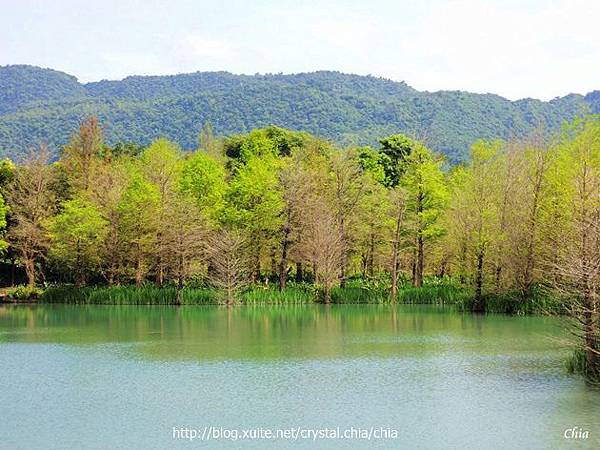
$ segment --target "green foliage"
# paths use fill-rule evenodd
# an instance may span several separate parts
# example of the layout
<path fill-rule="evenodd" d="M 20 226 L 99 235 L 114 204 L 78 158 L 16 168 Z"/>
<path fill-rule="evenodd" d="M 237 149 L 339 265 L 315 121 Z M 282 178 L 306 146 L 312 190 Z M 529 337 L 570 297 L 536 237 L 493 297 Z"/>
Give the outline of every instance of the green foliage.
<path fill-rule="evenodd" d="M 407 194 L 407 210 L 415 216 L 415 225 L 417 233 L 426 238 L 440 236 L 443 231 L 438 221 L 445 207 L 449 197 L 448 188 L 442 168 L 443 162 L 430 150 L 422 144 L 416 144 L 405 161 L 406 167 L 401 183 Z"/>
<path fill-rule="evenodd" d="M 517 315 L 540 314 L 562 314 L 565 312 L 561 303 L 557 296 L 549 292 L 541 286 L 535 284 L 525 296 L 522 292 L 488 293 L 484 295 L 482 299 L 484 311 L 488 313 L 497 313 Z M 467 295 L 454 302 L 459 310 L 467 312 L 472 311 L 473 307 L 474 295 Z"/>
<path fill-rule="evenodd" d="M 53 244 L 52 244 L 50 256 L 58 262 L 67 270 L 75 274 L 75 280 L 80 283 L 85 282 L 85 276 L 100 264 L 100 257 L 98 250 L 105 235 L 107 223 L 101 216 L 94 204 L 84 198 L 76 198 L 63 203 L 61 212 L 50 220 L 48 228 Z"/>
<path fill-rule="evenodd" d="M 9 209 L 4 200 L 2 194 L 0 194 L 0 256 L 8 247 L 8 243 L 3 239 L 2 239 L 7 223 L 6 219 L 6 215 Z"/>
<path fill-rule="evenodd" d="M 442 304 L 451 305 L 455 304 L 460 305 L 468 299 L 471 299 L 473 294 L 469 289 L 461 288 L 451 284 L 444 284 L 430 285 L 426 284 L 420 288 L 409 286 L 404 286 L 399 290 L 397 300 L 399 303 L 414 304 Z"/>
<path fill-rule="evenodd" d="M 600 366 L 595 367 L 591 367 L 587 359 L 585 351 L 577 347 L 566 361 L 566 367 L 568 372 L 572 374 L 577 374 L 584 375 L 589 382 L 600 385 Z"/>
<path fill-rule="evenodd" d="M 195 148 L 201 125 L 210 121 L 219 135 L 232 135 L 273 124 L 296 130 L 304 130 L 345 145 L 376 145 L 379 137 L 401 132 L 425 132 L 431 147 L 445 154 L 451 163 L 467 160 L 469 146 L 476 140 L 523 136 L 540 123 L 555 130 L 566 120 L 571 120 L 589 108 L 600 112 L 600 95 L 591 92 L 588 96 L 572 95 L 546 102 L 529 99 L 512 102 L 496 95 L 482 95 L 456 91 L 418 92 L 405 84 L 380 78 L 343 74 L 336 72 L 320 72 L 290 75 L 235 75 L 224 72 L 202 72 L 172 76 L 141 77 L 133 76 L 120 81 L 105 81 L 81 84 L 72 76 L 56 71 L 28 66 L 0 66 L 0 147 L 11 156 L 18 156 L 40 141 L 47 141 L 57 150 L 68 141 L 70 133 L 85 116 L 96 115 L 105 124 L 107 143 L 134 142 L 146 145 L 163 135 L 188 149 Z M 280 149 L 285 155 L 288 139 Z"/>
<path fill-rule="evenodd" d="M 48 287 L 41 297 L 41 301 L 53 303 L 96 304 L 161 305 L 175 304 L 176 296 L 176 288 L 172 286 L 162 287 L 151 285 L 146 285 L 138 287 L 134 286 L 90 287 L 77 287 L 70 285 L 61 285 Z M 205 288 L 183 289 L 181 303 L 185 305 L 192 305 L 216 303 L 217 296 L 215 291 Z"/>
<path fill-rule="evenodd" d="M 192 196 L 197 202 L 199 209 L 209 217 L 216 221 L 222 212 L 224 205 L 224 198 L 227 187 L 225 179 L 225 169 L 219 162 L 212 158 L 202 151 L 198 151 L 184 161 L 180 181 L 180 187 L 182 191 Z"/>
<path fill-rule="evenodd" d="M 13 300 L 20 301 L 25 301 L 36 300 L 40 298 L 44 290 L 34 286 L 22 285 L 24 286 L 17 286 L 8 290 L 6 294 L 8 298 Z"/>
<path fill-rule="evenodd" d="M 389 187 L 396 187 L 400 182 L 400 180 L 406 169 L 406 163 L 413 150 L 418 144 L 413 140 L 401 134 L 396 134 L 380 140 L 381 147 L 380 149 L 381 159 L 380 159 L 385 175 L 385 179 L 384 183 Z"/>

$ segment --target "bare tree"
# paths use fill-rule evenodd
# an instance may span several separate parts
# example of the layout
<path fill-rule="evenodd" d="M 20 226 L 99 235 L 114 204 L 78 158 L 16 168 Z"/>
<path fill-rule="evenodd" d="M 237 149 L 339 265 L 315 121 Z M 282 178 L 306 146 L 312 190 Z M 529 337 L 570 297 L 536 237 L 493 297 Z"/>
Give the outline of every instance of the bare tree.
<path fill-rule="evenodd" d="M 224 295 L 224 302 L 229 305 L 235 303 L 240 290 L 244 288 L 249 282 L 248 263 L 244 254 L 243 250 L 245 242 L 242 236 L 236 231 L 224 228 L 214 234 L 209 238 L 208 243 L 209 258 L 210 264 L 208 274 L 208 278 L 211 284 L 222 291 Z"/>
<path fill-rule="evenodd" d="M 334 153 L 331 162 L 331 171 L 333 180 L 332 184 L 336 214 L 336 220 L 339 231 L 341 250 L 339 255 L 340 259 L 340 269 L 339 273 L 341 287 L 345 286 L 347 275 L 350 256 L 350 250 L 352 247 L 352 234 L 351 230 L 354 224 L 356 215 L 355 213 L 361 199 L 366 194 L 366 181 L 365 177 L 361 176 L 361 172 L 356 160 L 349 150 L 342 153 Z"/>
<path fill-rule="evenodd" d="M 74 188 L 85 191 L 90 187 L 92 174 L 94 170 L 94 166 L 103 151 L 103 131 L 96 117 L 92 116 L 81 122 L 79 132 L 73 135 L 69 144 L 65 147 L 61 159 L 62 163 L 66 170 L 69 177 L 69 181 Z"/>
<path fill-rule="evenodd" d="M 556 269 L 559 281 L 555 286 L 564 299 L 569 316 L 573 319 L 572 333 L 583 343 L 582 347 L 585 355 L 585 366 L 584 371 L 593 378 L 600 379 L 600 216 L 600 210 L 595 216 L 578 224 L 578 239 L 574 242 L 564 245 Z"/>
<path fill-rule="evenodd" d="M 568 211 L 566 232 L 555 244 L 559 249 L 555 270 L 556 278 L 553 284 L 566 300 L 566 306 L 575 326 L 573 332 L 578 338 L 585 357 L 578 368 L 591 379 L 600 381 L 600 123 L 595 120 L 579 123 L 577 137 L 566 145 L 561 156 L 563 165 L 567 170 L 559 185 L 561 193 L 566 193 L 566 200 L 563 204 Z"/>
<path fill-rule="evenodd" d="M 181 296 L 185 281 L 191 276 L 200 272 L 205 255 L 207 231 L 207 225 L 194 200 L 180 193 L 176 193 L 171 198 L 165 209 L 163 218 L 164 222 L 161 244 L 166 251 L 162 252 L 165 256 L 163 262 L 166 272 L 177 282 L 177 293 L 176 304 L 181 304 Z"/>
<path fill-rule="evenodd" d="M 37 278 L 37 265 L 45 256 L 50 244 L 49 238 L 44 224 L 52 215 L 56 208 L 56 199 L 51 187 L 54 179 L 52 169 L 48 164 L 50 153 L 46 145 L 40 145 L 38 150 L 31 152 L 24 162 L 16 168 L 14 178 L 7 188 L 6 194 L 10 209 L 8 237 L 10 245 L 15 249 L 25 269 L 29 286 L 35 286 Z"/>
<path fill-rule="evenodd" d="M 323 299 L 326 304 L 331 302 L 332 289 L 340 279 L 343 261 L 342 255 L 345 249 L 344 237 L 335 213 L 326 203 L 323 198 L 315 197 L 306 208 L 305 227 L 301 247 L 304 258 L 313 263 L 316 280 L 323 292 Z"/>

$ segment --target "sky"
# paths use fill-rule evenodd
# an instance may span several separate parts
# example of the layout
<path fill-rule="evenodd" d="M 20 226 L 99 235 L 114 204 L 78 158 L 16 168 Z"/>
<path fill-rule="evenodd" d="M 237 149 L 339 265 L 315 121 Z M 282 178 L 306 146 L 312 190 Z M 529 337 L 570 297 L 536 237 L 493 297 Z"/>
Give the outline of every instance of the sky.
<path fill-rule="evenodd" d="M 407 83 L 418 90 L 464 90 L 480 93 L 496 93 L 513 100 L 528 97 L 546 100 L 571 93 L 586 93 L 600 88 L 600 0 L 411 0 L 323 0 L 319 1 L 285 0 L 100 0 L 95 2 L 68 0 L 0 0 L 0 65 L 28 64 L 60 70 L 76 76 L 82 82 L 124 78 L 130 75 L 156 75 L 223 70 L 235 73 L 290 73 L 330 70 L 383 77 Z"/>

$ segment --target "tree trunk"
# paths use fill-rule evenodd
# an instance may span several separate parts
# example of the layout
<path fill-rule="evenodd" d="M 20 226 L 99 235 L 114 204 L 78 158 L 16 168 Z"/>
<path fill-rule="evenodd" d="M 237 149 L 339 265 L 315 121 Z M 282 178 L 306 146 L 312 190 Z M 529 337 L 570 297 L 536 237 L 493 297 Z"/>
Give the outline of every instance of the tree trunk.
<path fill-rule="evenodd" d="M 276 249 L 274 245 L 271 249 L 270 257 L 271 269 L 269 280 L 274 282 L 279 279 L 279 271 L 276 259 Z"/>
<path fill-rule="evenodd" d="M 25 259 L 24 264 L 29 287 L 34 287 L 36 283 L 35 270 L 35 263 L 33 259 Z"/>
<path fill-rule="evenodd" d="M 462 286 L 466 283 L 466 279 L 465 275 L 466 271 L 467 251 L 467 246 L 465 241 L 464 240 L 461 242 L 460 263 L 460 274 L 459 279 Z"/>
<path fill-rule="evenodd" d="M 15 263 L 14 259 L 11 259 L 11 270 L 10 281 L 10 285 L 11 287 L 15 286 L 15 271 L 16 273 Z"/>
<path fill-rule="evenodd" d="M 290 232 L 289 227 L 286 226 L 284 229 L 284 237 L 282 243 L 281 260 L 279 266 L 279 290 L 281 291 L 285 290 L 287 282 L 287 274 L 288 258 L 289 236 Z"/>
<path fill-rule="evenodd" d="M 177 277 L 176 298 L 175 302 L 177 306 L 182 304 L 182 292 L 184 287 L 185 269 L 184 245 L 180 238 L 177 244 L 178 250 L 179 250 L 177 258 Z"/>
<path fill-rule="evenodd" d="M 374 260 L 375 242 L 375 238 L 374 233 L 370 233 L 370 243 L 369 250 L 367 267 L 368 273 L 370 277 L 373 277 L 374 273 Z"/>
<path fill-rule="evenodd" d="M 417 250 L 414 273 L 414 287 L 422 287 L 423 283 L 424 257 L 424 252 L 423 227 L 422 220 L 424 195 L 420 186 L 417 198 L 417 216 L 418 220 L 417 235 Z"/>
<path fill-rule="evenodd" d="M 182 294 L 183 284 L 180 277 L 176 290 L 176 294 L 175 303 L 177 305 L 181 305 L 182 303 Z"/>
<path fill-rule="evenodd" d="M 473 312 L 483 312 L 484 310 L 483 300 L 482 293 L 483 275 L 484 257 L 484 250 L 479 250 L 477 257 L 477 271 L 476 276 L 475 297 L 473 305 Z"/>
<path fill-rule="evenodd" d="M 137 287 L 139 287 L 142 283 L 142 259 L 140 245 L 138 244 L 136 245 L 136 249 L 135 274 L 135 282 Z"/>
<path fill-rule="evenodd" d="M 423 283 L 424 258 L 424 244 L 422 236 L 420 232 L 417 238 L 417 252 L 415 268 L 415 277 L 414 283 L 415 287 L 422 287 Z"/>
<path fill-rule="evenodd" d="M 303 270 L 302 262 L 297 262 L 296 264 L 296 268 L 295 281 L 298 283 L 300 283 L 304 281 L 304 277 Z"/>
<path fill-rule="evenodd" d="M 340 253 L 340 287 L 343 288 L 346 286 L 346 277 L 347 273 L 348 257 L 346 249 L 345 230 L 344 218 L 342 217 L 340 220 L 340 234 L 342 242 L 342 250 Z"/>
<path fill-rule="evenodd" d="M 260 246 L 257 245 L 255 249 L 254 260 L 254 281 L 256 282 L 260 282 L 261 274 L 260 253 Z"/>
<path fill-rule="evenodd" d="M 326 304 L 330 304 L 331 302 L 331 287 L 327 286 L 324 286 L 324 303 Z"/>
<path fill-rule="evenodd" d="M 403 213 L 403 208 L 399 208 L 397 217 L 396 218 L 396 225 L 394 234 L 394 238 L 392 248 L 392 264 L 391 271 L 392 273 L 391 290 L 390 294 L 392 302 L 396 300 L 397 293 L 397 289 L 399 262 L 400 237 L 402 225 Z"/>

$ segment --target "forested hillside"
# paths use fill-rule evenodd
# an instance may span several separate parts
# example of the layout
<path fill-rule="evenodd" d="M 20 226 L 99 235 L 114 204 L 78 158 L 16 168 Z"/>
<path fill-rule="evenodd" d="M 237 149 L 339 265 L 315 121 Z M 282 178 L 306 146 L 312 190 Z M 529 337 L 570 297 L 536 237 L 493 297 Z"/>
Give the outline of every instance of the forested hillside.
<path fill-rule="evenodd" d="M 426 140 L 431 147 L 444 153 L 452 163 L 466 159 L 470 145 L 478 138 L 522 136 L 540 124 L 552 129 L 584 112 L 600 112 L 600 92 L 596 91 L 585 96 L 573 94 L 547 102 L 526 99 L 513 102 L 493 94 L 478 94 L 456 91 L 420 92 L 403 83 L 369 76 L 348 75 L 335 72 L 320 72 L 290 75 L 235 75 L 225 72 L 203 72 L 171 76 L 133 76 L 120 81 L 105 81 L 81 84 L 74 77 L 61 72 L 29 66 L 0 66 L 0 152 L 5 156 L 16 157 L 41 140 L 47 141 L 54 150 L 67 143 L 70 135 L 84 117 L 96 115 L 105 128 L 108 143 L 123 141 L 146 144 L 161 136 L 175 141 L 185 148 L 195 148 L 198 133 L 204 123 L 210 122 L 218 134 L 227 135 L 245 132 L 272 124 L 313 133 L 341 144 L 376 144 L 378 138 L 397 132 L 413 133 Z"/>

